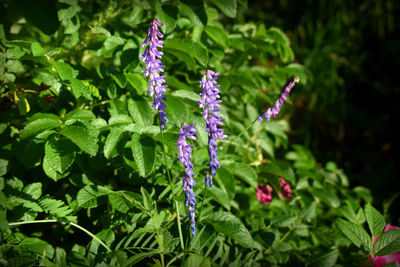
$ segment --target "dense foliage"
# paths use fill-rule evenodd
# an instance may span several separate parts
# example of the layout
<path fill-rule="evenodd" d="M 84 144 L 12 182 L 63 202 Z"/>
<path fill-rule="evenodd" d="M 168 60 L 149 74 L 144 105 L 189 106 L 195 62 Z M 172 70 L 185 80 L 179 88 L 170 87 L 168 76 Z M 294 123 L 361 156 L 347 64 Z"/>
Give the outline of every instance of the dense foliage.
<path fill-rule="evenodd" d="M 398 250 L 399 230 L 391 230 L 382 235 L 387 242 L 377 241 L 375 248 L 362 225 L 367 221 L 372 235 L 380 235 L 385 225 L 384 217 L 370 205 L 372 197 L 368 189 L 361 187 L 349 188 L 348 178 L 333 161 L 321 165 L 311 151 L 302 145 L 289 143 L 288 136 L 290 127 L 286 119 L 290 96 L 277 117 L 262 122 L 255 120 L 273 105 L 289 79 L 297 76 L 300 82 L 294 89 L 306 87 L 312 73 L 296 61 L 288 37 L 278 28 L 258 22 L 238 22 L 248 4 L 246 0 L 174 1 L 109 1 L 41 0 L 37 1 L 8 1 L 1 7 L 9 16 L 0 27 L 1 68 L 0 73 L 0 227 L 1 233 L 0 262 L 12 266 L 35 264 L 54 266 L 118 265 L 127 266 L 138 264 L 164 266 L 252 266 L 305 264 L 319 266 L 331 266 L 335 264 L 357 265 L 375 253 L 390 254 Z M 149 78 L 142 75 L 147 65 L 139 60 L 146 48 L 141 46 L 155 17 L 165 24 L 159 28 L 164 35 L 162 53 L 166 88 L 165 113 L 168 120 L 163 131 L 160 127 L 160 116 L 152 106 L 153 98 L 148 96 Z M 220 109 L 224 132 L 229 137 L 217 139 L 219 165 L 211 187 L 205 185 L 205 177 L 209 170 L 209 133 L 198 103 L 201 99 L 200 81 L 208 69 L 219 73 Z M 182 184 L 186 169 L 178 159 L 178 140 L 183 123 L 196 124 L 197 138 L 191 147 L 196 200 L 196 237 L 192 236 L 191 221 Z M 265 195 L 259 190 L 267 185 L 268 200 L 262 201 L 257 197 Z"/>

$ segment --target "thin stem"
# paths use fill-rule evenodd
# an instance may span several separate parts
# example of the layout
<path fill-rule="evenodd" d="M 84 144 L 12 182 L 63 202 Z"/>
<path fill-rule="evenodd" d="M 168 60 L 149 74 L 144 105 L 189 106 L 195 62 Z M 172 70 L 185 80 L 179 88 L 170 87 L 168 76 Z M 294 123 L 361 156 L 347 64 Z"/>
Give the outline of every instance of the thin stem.
<path fill-rule="evenodd" d="M 205 188 L 201 204 L 200 208 L 198 221 L 200 222 L 201 214 L 203 208 L 205 197 L 206 199 L 206 195 L 208 188 L 206 184 Z"/>
<path fill-rule="evenodd" d="M 69 222 L 70 225 L 75 227 L 81 230 L 90 236 L 102 245 L 108 252 L 112 252 L 112 250 L 104 243 L 97 237 L 89 231 L 77 224 L 72 222 Z M 41 220 L 31 221 L 17 222 L 7 224 L 10 226 L 16 226 L 25 224 L 44 223 L 58 223 L 58 221 L 53 219 L 51 220 Z"/>
<path fill-rule="evenodd" d="M 255 119 L 254 121 L 247 126 L 247 128 L 242 131 L 237 137 L 239 137 L 246 132 L 256 123 L 258 119 Z"/>
<path fill-rule="evenodd" d="M 184 242 L 182 232 L 180 218 L 179 209 L 179 205 L 178 201 L 175 200 L 176 211 L 177 215 L 178 231 L 179 232 L 180 242 L 182 250 L 184 250 L 185 249 L 184 244 Z"/>

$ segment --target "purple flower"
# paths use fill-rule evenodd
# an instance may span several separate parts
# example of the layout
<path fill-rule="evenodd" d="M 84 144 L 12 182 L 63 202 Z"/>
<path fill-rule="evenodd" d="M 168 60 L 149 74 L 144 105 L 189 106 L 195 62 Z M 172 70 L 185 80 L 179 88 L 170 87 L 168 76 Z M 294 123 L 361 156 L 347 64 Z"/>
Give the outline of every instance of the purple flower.
<path fill-rule="evenodd" d="M 286 84 L 280 95 L 276 101 L 274 106 L 267 109 L 267 111 L 258 118 L 258 121 L 262 122 L 265 118 L 268 122 L 273 114 L 274 118 L 279 114 L 280 110 L 280 106 L 284 106 L 283 105 L 289 95 L 291 90 L 294 86 L 295 84 L 299 82 L 299 78 L 298 77 L 294 77 Z"/>
<path fill-rule="evenodd" d="M 166 100 L 164 94 L 168 85 L 164 85 L 166 75 L 160 76 L 160 72 L 164 72 L 164 66 L 160 64 L 163 53 L 156 48 L 163 46 L 163 42 L 158 39 L 158 37 L 162 38 L 163 34 L 159 31 L 158 26 L 162 26 L 164 24 L 156 18 L 151 25 L 148 30 L 148 35 L 142 44 L 142 48 L 146 46 L 148 42 L 150 44 L 145 50 L 143 55 L 141 55 L 141 60 L 146 63 L 146 68 L 143 72 L 145 77 L 149 77 L 149 90 L 147 91 L 149 95 L 153 97 L 153 102 L 152 106 L 157 110 L 159 115 L 161 128 L 164 130 L 164 126 L 168 121 L 164 110 L 166 106 L 162 100 Z"/>
<path fill-rule="evenodd" d="M 219 74 L 218 72 L 214 72 L 210 70 L 207 70 L 200 83 L 200 86 L 203 90 L 201 94 L 201 100 L 197 102 L 200 104 L 200 108 L 203 108 L 203 117 L 206 123 L 206 130 L 208 133 L 208 149 L 210 160 L 210 168 L 211 174 L 209 173 L 206 174 L 205 185 L 212 186 L 212 179 L 216 174 L 216 169 L 220 167 L 217 154 L 218 152 L 217 139 L 222 139 L 227 137 L 224 133 L 224 129 L 218 129 L 218 126 L 223 126 L 222 119 L 218 113 L 220 110 L 220 106 L 219 104 L 223 101 L 219 100 L 220 96 L 219 97 L 220 90 L 218 89 L 221 85 L 217 85 L 216 78 Z"/>
<path fill-rule="evenodd" d="M 189 145 L 186 140 L 187 137 L 192 140 L 196 140 L 195 136 L 197 132 L 195 128 L 196 124 L 188 125 L 184 123 L 179 135 L 177 144 L 179 153 L 178 157 L 180 162 L 184 165 L 185 173 L 183 180 L 183 189 L 185 192 L 185 205 L 188 206 L 189 213 L 191 224 L 191 231 L 193 236 L 196 237 L 195 216 L 195 206 L 196 200 L 193 188 L 196 184 L 194 180 L 193 168 L 193 164 L 191 162 L 191 154 L 192 152 L 191 147 L 194 145 Z"/>

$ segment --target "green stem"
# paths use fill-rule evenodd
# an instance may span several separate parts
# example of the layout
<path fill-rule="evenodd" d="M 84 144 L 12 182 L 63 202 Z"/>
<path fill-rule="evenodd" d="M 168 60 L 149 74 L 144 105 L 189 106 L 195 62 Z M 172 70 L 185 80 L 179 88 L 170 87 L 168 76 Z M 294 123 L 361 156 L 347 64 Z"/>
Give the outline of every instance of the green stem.
<path fill-rule="evenodd" d="M 201 214 L 204 203 L 205 197 L 206 199 L 206 194 L 208 187 L 209 186 L 205 186 L 205 188 L 202 200 L 200 207 L 199 216 L 198 220 L 200 223 Z"/>
<path fill-rule="evenodd" d="M 69 222 L 70 225 L 75 227 L 81 230 L 90 236 L 102 245 L 108 252 L 112 252 L 112 250 L 104 243 L 97 237 L 89 231 L 77 224 L 72 222 Z M 10 223 L 7 225 L 12 226 L 16 226 L 25 224 L 44 223 L 56 223 L 59 221 L 52 219 L 54 220 L 42 220 L 30 221 L 18 222 Z"/>
<path fill-rule="evenodd" d="M 256 123 L 258 119 L 255 119 L 254 121 L 247 126 L 248 127 L 244 129 L 237 137 L 239 137 L 246 132 Z"/>
<path fill-rule="evenodd" d="M 173 198 L 174 196 L 175 186 L 171 178 L 170 170 L 169 169 L 166 154 L 164 139 L 163 131 L 160 125 L 160 130 L 162 146 L 165 164 L 167 172 L 167 174 L 170 186 L 171 186 L 171 191 Z M 185 249 L 182 232 L 179 213 L 179 206 L 177 201 L 173 199 L 175 206 L 177 217 L 178 230 L 179 234 L 180 242 L 182 250 L 184 250 Z"/>

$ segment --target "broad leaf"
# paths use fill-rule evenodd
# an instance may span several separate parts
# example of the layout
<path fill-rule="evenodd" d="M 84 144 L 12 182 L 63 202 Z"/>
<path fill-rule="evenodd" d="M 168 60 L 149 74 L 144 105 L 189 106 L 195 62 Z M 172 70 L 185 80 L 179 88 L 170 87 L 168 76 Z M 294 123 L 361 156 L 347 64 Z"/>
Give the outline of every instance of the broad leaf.
<path fill-rule="evenodd" d="M 343 234 L 354 243 L 357 247 L 361 247 L 361 244 L 365 250 L 371 254 L 372 254 L 372 245 L 371 238 L 364 229 L 360 225 L 341 219 L 337 219 L 335 223 L 336 223 L 336 225 Z"/>
<path fill-rule="evenodd" d="M 48 163 L 51 168 L 62 174 L 71 166 L 75 159 L 75 147 L 73 143 L 67 139 L 62 137 L 57 140 L 55 136 L 51 136 L 48 140 L 45 145 L 45 154 Z"/>
<path fill-rule="evenodd" d="M 380 235 L 385 227 L 385 220 L 383 216 L 369 203 L 367 203 L 365 207 L 365 214 L 368 224 L 370 231 L 372 235 L 376 236 Z"/>
<path fill-rule="evenodd" d="M 34 136 L 48 129 L 54 128 L 60 126 L 61 124 L 59 117 L 53 114 L 47 113 L 37 113 L 33 116 L 32 116 L 28 123 L 25 127 L 21 132 L 21 138 L 24 139 Z"/>
<path fill-rule="evenodd" d="M 216 212 L 206 217 L 205 220 L 213 226 L 215 230 L 222 233 L 228 237 L 232 238 L 235 242 L 244 247 L 249 248 L 256 248 L 257 245 L 251 236 L 250 233 L 242 223 L 240 220 L 230 213 L 226 212 Z"/>
<path fill-rule="evenodd" d="M 133 134 L 131 142 L 131 148 L 133 156 L 139 172 L 140 176 L 146 177 L 152 172 L 155 159 L 155 144 L 152 138 L 145 136 L 140 136 L 137 134 Z"/>
<path fill-rule="evenodd" d="M 400 230 L 396 229 L 391 229 L 381 234 L 376 241 L 374 246 L 375 254 L 375 255 L 380 256 L 388 255 L 393 254 L 399 251 L 400 251 Z"/>
<path fill-rule="evenodd" d="M 81 123 L 75 123 L 77 124 L 69 125 L 67 126 L 60 131 L 60 135 L 61 134 L 68 138 L 74 143 L 82 150 L 90 155 L 95 156 L 97 152 L 98 148 L 97 139 L 97 133 L 93 130 L 88 128 L 85 124 Z"/>
<path fill-rule="evenodd" d="M 237 14 L 237 4 L 236 0 L 212 0 L 211 2 L 215 4 L 225 15 L 231 18 L 235 18 Z"/>
<path fill-rule="evenodd" d="M 228 166 L 227 167 L 233 175 L 238 176 L 254 188 L 257 188 L 257 175 L 254 169 L 248 165 L 244 163 L 235 163 Z"/>

